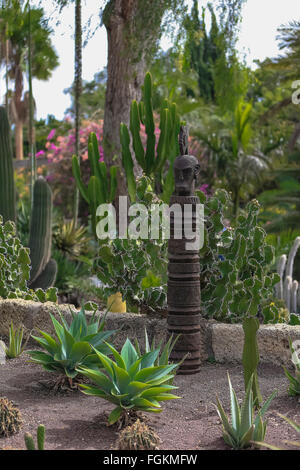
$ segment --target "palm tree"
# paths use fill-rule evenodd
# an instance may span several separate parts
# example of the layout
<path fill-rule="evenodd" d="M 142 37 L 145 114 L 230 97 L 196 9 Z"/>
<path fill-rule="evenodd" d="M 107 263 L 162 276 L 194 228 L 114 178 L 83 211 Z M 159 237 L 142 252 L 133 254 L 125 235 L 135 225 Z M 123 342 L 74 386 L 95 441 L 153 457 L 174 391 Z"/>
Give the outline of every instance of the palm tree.
<path fill-rule="evenodd" d="M 52 71 L 58 64 L 58 57 L 51 43 L 50 36 L 52 31 L 47 25 L 44 19 L 44 12 L 42 8 L 23 9 L 23 2 L 18 0 L 7 0 L 6 4 L 0 11 L 0 26 L 1 42 L 9 41 L 8 54 L 8 63 L 7 72 L 9 79 L 14 81 L 14 90 L 10 104 L 10 112 L 11 118 L 15 125 L 16 159 L 23 159 L 23 127 L 28 120 L 30 107 L 28 93 L 24 93 L 24 75 L 25 65 L 28 60 L 28 37 L 31 24 L 32 67 L 32 77 L 43 80 L 47 80 L 50 76 Z M 5 55 L 1 55 L 0 60 L 1 65 L 5 65 Z"/>

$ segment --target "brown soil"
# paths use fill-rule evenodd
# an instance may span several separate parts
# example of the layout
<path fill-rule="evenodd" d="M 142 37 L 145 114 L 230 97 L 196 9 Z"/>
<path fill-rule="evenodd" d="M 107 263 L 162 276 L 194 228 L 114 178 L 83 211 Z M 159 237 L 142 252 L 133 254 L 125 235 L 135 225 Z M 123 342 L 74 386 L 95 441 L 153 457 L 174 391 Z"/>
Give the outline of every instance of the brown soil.
<path fill-rule="evenodd" d="M 34 435 L 38 424 L 43 423 L 46 427 L 46 449 L 110 450 L 114 447 L 117 437 L 117 428 L 107 426 L 107 415 L 114 406 L 101 399 L 84 395 L 79 391 L 67 392 L 55 394 L 48 389 L 49 374 L 39 366 L 28 362 L 28 356 L 24 355 L 8 362 L 0 367 L 0 396 L 4 396 L 15 403 L 21 411 L 24 423 L 21 432 L 8 438 L 0 438 L 0 449 L 10 447 L 20 449 L 24 448 L 23 434 L 28 431 Z M 190 376 L 176 376 L 175 383 L 179 388 L 177 392 L 182 399 L 164 403 L 164 411 L 159 415 L 147 415 L 148 422 L 161 438 L 160 449 L 174 450 L 229 449 L 223 442 L 221 425 L 213 404 L 217 393 L 227 410 L 229 406 L 227 370 L 239 398 L 243 397 L 243 377 L 241 365 L 228 365 L 205 363 L 200 373 Z M 300 409 L 299 398 L 289 397 L 287 393 L 288 383 L 281 367 L 261 365 L 259 369 L 260 386 L 264 398 L 268 397 L 274 389 L 278 389 L 278 395 L 274 400 L 267 415 L 268 423 L 266 442 L 286 449 L 291 447 L 283 444 L 284 440 L 299 441 L 299 435 L 276 414 L 279 412 L 300 423 Z"/>

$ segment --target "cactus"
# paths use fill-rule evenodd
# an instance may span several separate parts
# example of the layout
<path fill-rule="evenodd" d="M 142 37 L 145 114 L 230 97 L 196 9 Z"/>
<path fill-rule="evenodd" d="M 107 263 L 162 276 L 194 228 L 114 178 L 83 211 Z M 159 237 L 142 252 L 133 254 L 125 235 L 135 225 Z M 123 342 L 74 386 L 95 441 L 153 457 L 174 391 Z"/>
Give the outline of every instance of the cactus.
<path fill-rule="evenodd" d="M 274 256 L 273 248 L 266 244 L 266 232 L 258 226 L 257 219 L 260 207 L 256 200 L 250 201 L 246 208 L 246 215 L 238 217 L 235 229 L 224 229 L 222 221 L 224 210 L 230 201 L 227 193 L 223 190 L 216 192 L 214 196 L 207 200 L 204 195 L 200 194 L 201 202 L 205 204 L 205 238 L 206 242 L 200 253 L 201 274 L 202 282 L 202 301 L 206 315 L 223 321 L 238 322 L 243 321 L 244 337 L 243 364 L 244 370 L 245 390 L 252 374 L 254 374 L 253 391 L 257 406 L 261 401 L 256 370 L 259 360 L 257 341 L 257 331 L 259 327 L 258 315 L 262 314 L 265 322 L 277 322 L 279 318 L 279 309 L 273 301 L 273 289 L 280 279 L 278 274 L 268 274 L 268 270 L 272 263 Z"/>
<path fill-rule="evenodd" d="M 276 296 L 280 299 L 284 300 L 287 308 L 290 313 L 298 314 L 300 309 L 300 292 L 297 281 L 293 279 L 293 270 L 294 262 L 298 249 L 300 245 L 300 237 L 297 237 L 294 242 L 289 254 L 288 259 L 285 254 L 280 257 L 277 266 L 277 271 L 280 277 L 280 281 L 276 286 Z M 300 325 L 300 318 L 298 321 Z M 294 317 L 298 317 L 295 314 Z"/>
<path fill-rule="evenodd" d="M 144 174 L 152 179 L 153 187 L 157 187 L 160 196 L 164 202 L 168 202 L 174 188 L 174 181 L 172 168 L 171 164 L 179 153 L 178 138 L 181 123 L 175 103 L 170 104 L 168 100 L 164 100 L 160 114 L 160 135 L 158 143 L 156 148 L 155 126 L 153 114 L 152 101 L 152 78 L 149 72 L 145 75 L 144 86 L 144 102 L 137 103 L 135 100 L 132 101 L 130 113 L 130 131 L 132 139 L 132 145 L 136 161 L 142 170 Z M 124 168 L 127 181 L 128 190 L 131 201 L 135 203 L 136 197 L 136 178 L 133 171 L 134 166 L 130 146 L 130 136 L 128 128 L 123 122 L 120 126 L 120 138 L 122 150 L 122 164 Z M 146 150 L 143 146 L 140 135 L 140 124 L 144 124 L 147 137 Z"/>
<path fill-rule="evenodd" d="M 7 113 L 4 107 L 0 107 L 0 215 L 2 215 L 4 222 L 11 221 L 16 221 L 16 203 L 14 179 L 11 138 L 10 133 L 11 133 Z"/>
<path fill-rule="evenodd" d="M 134 424 L 123 429 L 120 433 L 117 443 L 116 450 L 158 450 L 158 444 L 160 443 L 160 439 L 154 431 L 144 423 L 137 419 Z"/>
<path fill-rule="evenodd" d="M 18 432 L 22 425 L 22 420 L 20 412 L 17 407 L 15 407 L 13 403 L 5 398 L 0 398 L 0 436 L 7 437 Z"/>
<path fill-rule="evenodd" d="M 88 155 L 91 171 L 91 176 L 87 187 L 82 180 L 79 163 L 77 157 L 74 155 L 72 159 L 72 170 L 78 188 L 83 198 L 89 205 L 92 218 L 92 224 L 94 233 L 96 236 L 96 212 L 97 208 L 100 204 L 113 202 L 115 198 L 117 186 L 117 166 L 111 166 L 109 171 L 111 176 L 108 180 L 108 172 L 106 164 L 104 162 L 100 162 L 100 157 L 97 137 L 95 133 L 91 133 L 89 137 L 88 148 Z"/>
<path fill-rule="evenodd" d="M 259 388 L 257 372 L 257 368 L 259 361 L 259 353 L 257 339 L 257 332 L 260 326 L 258 318 L 254 317 L 250 317 L 243 320 L 244 339 L 243 355 L 242 359 L 243 365 L 244 373 L 245 391 L 252 376 L 253 376 L 252 387 L 254 404 L 259 405 L 262 401 L 262 397 Z"/>
<path fill-rule="evenodd" d="M 29 433 L 25 433 L 24 438 L 25 443 L 26 447 L 27 450 L 44 450 L 45 434 L 45 426 L 43 425 L 39 425 L 37 429 L 37 449 L 36 449 L 34 441 L 32 435 Z"/>
<path fill-rule="evenodd" d="M 33 203 L 30 226 L 30 232 L 29 243 L 31 262 L 32 266 L 30 276 L 30 288 L 47 288 L 53 286 L 56 276 L 57 267 L 55 261 L 51 260 L 52 234 L 52 193 L 49 186 L 43 177 L 39 177 L 35 182 L 34 186 Z"/>

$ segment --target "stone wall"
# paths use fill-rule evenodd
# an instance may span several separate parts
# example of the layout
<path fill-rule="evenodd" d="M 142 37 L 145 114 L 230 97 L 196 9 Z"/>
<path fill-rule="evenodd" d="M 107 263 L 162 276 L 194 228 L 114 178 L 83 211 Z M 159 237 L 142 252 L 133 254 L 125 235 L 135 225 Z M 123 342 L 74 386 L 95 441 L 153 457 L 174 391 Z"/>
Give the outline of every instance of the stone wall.
<path fill-rule="evenodd" d="M 31 332 L 38 333 L 37 329 L 41 329 L 50 333 L 55 334 L 49 313 L 58 318 L 57 305 L 49 302 L 44 304 L 20 299 L 10 299 L 8 300 L 0 300 L 0 339 L 7 339 L 9 328 L 12 320 L 14 326 L 23 325 L 26 335 Z M 241 362 L 243 343 L 243 330 L 241 325 L 224 324 L 212 321 L 201 319 L 201 354 L 203 361 L 213 356 L 217 362 Z M 150 342 L 155 336 L 157 344 L 161 339 L 164 343 L 167 338 L 167 330 L 166 319 L 156 318 L 151 316 L 128 313 L 124 314 L 108 313 L 107 318 L 106 328 L 110 330 L 118 330 L 114 342 L 117 349 L 123 345 L 128 336 L 132 341 L 137 340 L 143 349 L 144 343 L 144 332 L 146 327 Z M 267 363 L 291 365 L 291 355 L 289 349 L 289 337 L 293 340 L 300 339 L 300 326 L 292 326 L 281 324 L 275 325 L 262 325 L 258 333 L 258 341 L 261 361 Z M 68 322 L 71 320 L 71 307 L 76 311 L 74 307 L 67 305 L 60 305 L 59 309 L 63 314 Z M 32 339 L 28 344 L 33 346 L 37 343 Z M 99 312 L 100 316 L 104 313 Z"/>

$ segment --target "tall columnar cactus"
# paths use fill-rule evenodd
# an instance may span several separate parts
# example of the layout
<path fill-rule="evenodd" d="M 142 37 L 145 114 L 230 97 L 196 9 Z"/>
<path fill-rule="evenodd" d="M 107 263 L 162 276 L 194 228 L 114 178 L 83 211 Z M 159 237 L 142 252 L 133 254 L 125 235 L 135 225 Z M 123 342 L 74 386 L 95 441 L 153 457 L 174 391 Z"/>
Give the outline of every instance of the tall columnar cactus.
<path fill-rule="evenodd" d="M 96 134 L 92 132 L 89 137 L 88 148 L 88 155 L 91 171 L 91 176 L 87 187 L 82 180 L 79 164 L 77 157 L 74 155 L 72 159 L 72 168 L 76 183 L 83 198 L 89 205 L 92 218 L 92 224 L 95 235 L 96 233 L 96 212 L 97 208 L 100 204 L 113 202 L 115 198 L 117 186 L 117 166 L 111 166 L 109 170 L 110 178 L 108 178 L 108 170 L 106 164 L 100 161 L 99 146 Z"/>
<path fill-rule="evenodd" d="M 242 358 L 244 373 L 245 391 L 252 376 L 253 375 L 252 389 L 253 393 L 254 404 L 258 404 L 262 402 L 262 397 L 259 388 L 258 378 L 257 371 L 257 367 L 259 363 L 259 352 L 257 338 L 257 332 L 260 326 L 258 318 L 254 317 L 248 317 L 243 320 L 244 339 L 243 356 Z"/>
<path fill-rule="evenodd" d="M 29 244 L 31 261 L 30 288 L 47 288 L 53 286 L 56 278 L 57 267 L 55 261 L 51 259 L 52 235 L 52 193 L 50 187 L 43 177 L 39 177 L 35 182 L 34 187 L 33 200 L 33 204 L 31 216 Z"/>
<path fill-rule="evenodd" d="M 44 450 L 45 434 L 45 426 L 41 424 L 41 425 L 38 426 L 37 431 L 37 449 L 36 449 L 33 437 L 30 433 L 25 433 L 24 438 L 25 443 L 27 451 L 28 450 Z"/>
<path fill-rule="evenodd" d="M 152 78 L 149 72 L 145 75 L 144 86 L 144 101 L 138 103 L 134 100 L 132 101 L 130 115 L 130 132 L 125 124 L 121 122 L 120 129 L 120 137 L 122 149 L 122 162 L 126 176 L 129 195 L 132 202 L 136 201 L 136 178 L 133 171 L 134 165 L 130 145 L 130 134 L 131 132 L 132 146 L 136 161 L 145 175 L 151 178 L 155 187 L 158 188 L 159 195 L 167 203 L 174 189 L 173 169 L 171 164 L 179 153 L 178 140 L 178 136 L 181 124 L 175 103 L 170 104 L 168 100 L 164 100 L 160 113 L 160 125 L 159 123 L 160 134 L 157 146 L 156 145 L 155 127 L 152 103 Z M 147 137 L 146 148 L 144 149 L 140 134 L 141 125 L 145 125 L 145 130 Z"/>
<path fill-rule="evenodd" d="M 0 215 L 2 215 L 4 222 L 16 220 L 16 203 L 14 179 L 12 151 L 11 134 L 9 123 L 6 110 L 4 107 L 0 107 Z"/>
<path fill-rule="evenodd" d="M 277 265 L 277 271 L 280 277 L 280 281 L 276 286 L 276 296 L 280 299 L 285 301 L 286 306 L 290 313 L 300 313 L 300 294 L 298 281 L 293 280 L 293 271 L 294 261 L 298 250 L 300 245 L 300 237 L 297 237 L 295 240 L 288 256 L 282 255 L 279 259 Z"/>

